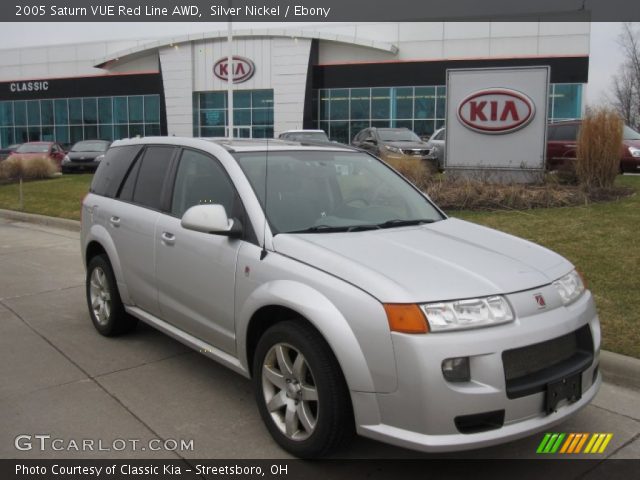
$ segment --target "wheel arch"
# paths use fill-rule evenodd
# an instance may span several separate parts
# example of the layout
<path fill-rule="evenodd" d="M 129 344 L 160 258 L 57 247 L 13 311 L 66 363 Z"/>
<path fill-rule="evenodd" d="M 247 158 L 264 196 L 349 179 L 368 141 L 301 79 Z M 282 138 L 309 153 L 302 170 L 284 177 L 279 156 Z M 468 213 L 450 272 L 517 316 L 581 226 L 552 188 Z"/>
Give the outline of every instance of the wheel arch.
<path fill-rule="evenodd" d="M 365 391 L 375 391 L 372 376 L 361 348 L 347 321 L 336 307 L 321 293 L 305 284 L 287 280 L 279 280 L 264 284 L 254 291 L 242 308 L 236 326 L 238 358 L 250 374 L 255 347 L 261 335 L 271 326 L 279 322 L 297 318 L 319 333 L 332 351 L 340 366 L 344 377 L 350 390 Z"/>
<path fill-rule="evenodd" d="M 99 225 L 93 225 L 89 233 L 84 251 L 84 257 L 85 265 L 88 265 L 89 260 L 94 256 L 100 254 L 106 254 L 113 271 L 122 302 L 126 304 L 131 303 L 127 287 L 126 286 L 119 257 L 114 243 L 109 234 L 103 226 Z"/>

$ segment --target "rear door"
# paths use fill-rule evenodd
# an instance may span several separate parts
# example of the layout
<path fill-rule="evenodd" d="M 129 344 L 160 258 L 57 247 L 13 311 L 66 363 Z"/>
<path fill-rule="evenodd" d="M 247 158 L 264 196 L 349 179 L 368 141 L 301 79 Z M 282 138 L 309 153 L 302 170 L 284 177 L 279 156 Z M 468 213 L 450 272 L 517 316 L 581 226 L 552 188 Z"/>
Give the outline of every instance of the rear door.
<path fill-rule="evenodd" d="M 194 205 L 205 204 L 222 204 L 229 217 L 239 219 L 246 230 L 250 228 L 239 197 L 234 186 L 223 167 L 217 159 L 201 151 L 185 149 L 179 161 L 172 190 L 170 211 L 158 218 L 155 230 L 155 248 L 157 252 L 157 280 L 161 318 L 182 330 L 228 353 L 235 353 L 235 336 L 234 309 L 236 262 L 243 239 L 232 239 L 224 236 L 193 231 L 182 228 L 180 221 L 184 212 Z"/>
<path fill-rule="evenodd" d="M 177 150 L 174 146 L 147 146 L 130 170 L 119 192 L 117 210 L 110 212 L 107 221 L 120 258 L 124 278 L 133 304 L 154 315 L 159 315 L 158 298 L 155 274 L 155 225 L 166 202 L 165 195 L 171 162 Z"/>

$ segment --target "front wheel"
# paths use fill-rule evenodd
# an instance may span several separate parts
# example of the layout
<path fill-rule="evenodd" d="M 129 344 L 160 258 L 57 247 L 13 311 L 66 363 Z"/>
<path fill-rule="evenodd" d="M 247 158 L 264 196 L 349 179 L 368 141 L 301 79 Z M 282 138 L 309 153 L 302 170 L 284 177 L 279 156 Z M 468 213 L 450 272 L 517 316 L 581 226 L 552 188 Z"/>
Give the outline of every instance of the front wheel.
<path fill-rule="evenodd" d="M 326 342 L 317 332 L 299 321 L 287 321 L 276 324 L 265 332 L 258 343 L 253 363 L 253 380 L 259 411 L 271 435 L 282 448 L 299 457 L 308 458 L 325 456 L 340 447 L 353 434 L 353 419 L 349 393 L 338 363 Z"/>

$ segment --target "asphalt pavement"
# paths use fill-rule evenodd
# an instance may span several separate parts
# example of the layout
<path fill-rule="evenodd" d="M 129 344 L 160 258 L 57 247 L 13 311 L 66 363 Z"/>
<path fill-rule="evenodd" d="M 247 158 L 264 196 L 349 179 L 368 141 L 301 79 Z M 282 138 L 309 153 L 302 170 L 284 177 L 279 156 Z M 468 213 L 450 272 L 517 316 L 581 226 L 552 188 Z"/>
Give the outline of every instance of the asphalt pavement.
<path fill-rule="evenodd" d="M 143 324 L 132 334 L 114 339 L 100 336 L 90 322 L 84 295 L 84 270 L 82 265 L 78 232 L 0 218 L 0 416 L 0 458 L 186 458 L 255 459 L 290 458 L 271 439 L 258 414 L 250 382 L 159 332 Z M 601 458 L 640 458 L 640 391 L 608 383 L 607 378 L 594 402 L 568 421 L 554 428 L 556 432 L 605 432 L 614 434 Z M 539 458 L 535 451 L 543 437 L 541 433 L 501 446 L 437 456 L 402 449 L 358 437 L 341 455 L 348 458 Z M 93 442 L 93 450 L 80 447 L 83 441 Z M 593 455 L 579 455 L 593 460 Z"/>

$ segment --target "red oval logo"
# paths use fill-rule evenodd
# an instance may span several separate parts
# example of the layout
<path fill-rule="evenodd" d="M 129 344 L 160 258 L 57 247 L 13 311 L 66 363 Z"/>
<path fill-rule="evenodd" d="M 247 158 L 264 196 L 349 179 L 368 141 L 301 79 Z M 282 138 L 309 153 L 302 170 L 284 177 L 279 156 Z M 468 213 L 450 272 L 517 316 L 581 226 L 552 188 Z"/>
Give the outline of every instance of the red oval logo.
<path fill-rule="evenodd" d="M 501 88 L 496 88 L 477 91 L 466 97 L 460 104 L 457 111 L 459 121 L 468 128 L 479 133 L 490 134 L 500 134 L 512 132 L 526 126 L 533 118 L 535 114 L 535 106 L 532 100 L 523 93 L 513 90 Z"/>
<path fill-rule="evenodd" d="M 250 59 L 239 56 L 232 56 L 232 76 L 234 84 L 244 82 L 251 78 L 255 71 L 255 65 Z M 216 77 L 224 81 L 228 81 L 230 70 L 228 64 L 228 57 L 223 57 L 214 64 L 213 72 Z"/>

